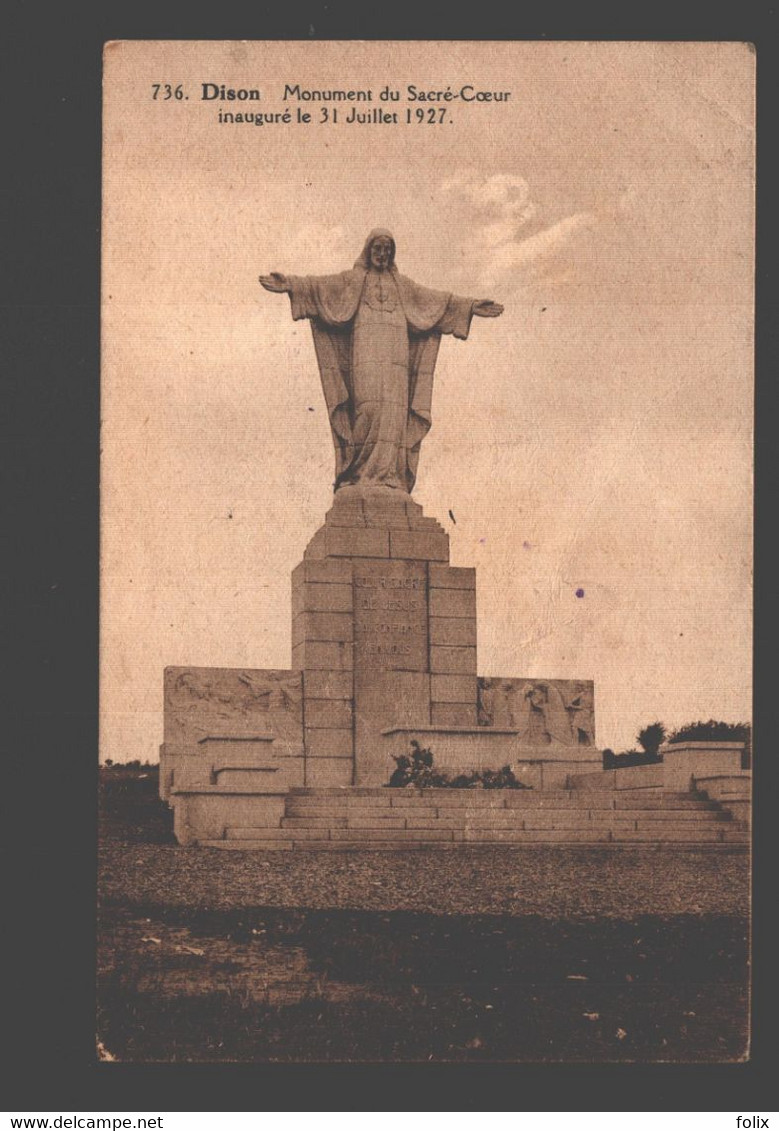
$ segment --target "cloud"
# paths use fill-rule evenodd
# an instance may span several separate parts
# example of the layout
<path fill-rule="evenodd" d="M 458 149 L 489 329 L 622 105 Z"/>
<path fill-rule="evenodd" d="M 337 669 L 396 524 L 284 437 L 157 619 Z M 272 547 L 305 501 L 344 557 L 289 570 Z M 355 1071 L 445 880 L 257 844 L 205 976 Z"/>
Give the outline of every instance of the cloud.
<path fill-rule="evenodd" d="M 593 213 L 585 211 L 568 216 L 520 241 L 505 241 L 495 248 L 489 265 L 494 278 L 520 272 L 531 279 L 555 277 L 568 274 L 570 255 L 563 252 L 569 252 L 575 239 L 584 233 L 592 230 L 598 225 L 598 219 Z"/>
<path fill-rule="evenodd" d="M 524 178 L 511 174 L 496 174 L 486 177 L 474 172 L 461 171 L 442 183 L 441 192 L 444 197 L 470 206 L 482 221 L 478 231 L 483 242 L 491 246 L 513 238 L 536 216 L 537 208 L 530 198 L 530 188 Z"/>
<path fill-rule="evenodd" d="M 563 279 L 571 275 L 573 246 L 583 234 L 596 228 L 600 220 L 594 213 L 583 210 L 557 220 L 549 226 L 533 231 L 538 222 L 539 208 L 532 199 L 528 182 L 518 175 L 504 173 L 487 176 L 463 170 L 441 183 L 440 194 L 466 214 L 473 241 L 471 255 L 474 269 L 483 281 L 492 283 L 513 278 L 519 281 Z"/>

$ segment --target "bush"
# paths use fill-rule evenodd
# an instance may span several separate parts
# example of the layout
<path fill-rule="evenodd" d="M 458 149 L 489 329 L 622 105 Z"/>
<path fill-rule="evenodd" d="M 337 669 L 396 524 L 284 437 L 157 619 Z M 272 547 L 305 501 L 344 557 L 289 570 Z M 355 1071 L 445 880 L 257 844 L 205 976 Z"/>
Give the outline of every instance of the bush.
<path fill-rule="evenodd" d="M 749 742 L 751 735 L 751 729 L 748 723 L 726 723 L 711 719 L 706 722 L 698 722 L 687 724 L 672 732 L 668 740 L 669 744 L 673 744 L 688 741 L 716 741 Z"/>
<path fill-rule="evenodd" d="M 433 753 L 428 749 L 423 749 L 416 740 L 411 740 L 411 746 L 412 750 L 411 757 L 404 755 L 392 756 L 397 766 L 390 778 L 389 786 L 396 787 L 416 786 L 421 787 L 437 787 L 443 785 L 445 776 L 433 770 Z"/>
<path fill-rule="evenodd" d="M 637 736 L 637 742 L 647 754 L 655 755 L 666 738 L 666 730 L 664 724 L 658 721 L 640 730 Z"/>
<path fill-rule="evenodd" d="M 663 743 L 674 744 L 685 742 L 715 742 L 719 741 L 744 742 L 745 748 L 741 767 L 746 769 L 751 767 L 751 727 L 745 723 L 726 723 L 711 719 L 706 722 L 687 723 L 667 736 L 663 722 L 654 722 L 638 732 L 637 741 L 643 750 L 633 749 L 616 754 L 609 748 L 603 750 L 603 770 L 625 767 L 656 764 L 664 761 L 659 749 Z"/>
<path fill-rule="evenodd" d="M 175 844 L 172 810 L 158 797 L 159 769 L 157 765 L 138 763 L 134 765 L 120 763 L 101 766 L 99 774 L 99 835 L 101 840 L 131 843 Z"/>
<path fill-rule="evenodd" d="M 523 789 L 532 788 L 520 782 L 515 776 L 509 765 L 505 765 L 499 770 L 485 770 L 459 774 L 453 777 L 446 773 L 433 769 L 433 754 L 429 748 L 422 748 L 416 740 L 411 740 L 411 756 L 403 755 L 392 755 L 397 768 L 392 774 L 388 783 L 390 787 L 443 788 L 479 788 L 492 789 L 496 788 Z"/>
<path fill-rule="evenodd" d="M 607 748 L 602 751 L 604 770 L 646 765 L 660 764 L 663 760 L 658 750 L 649 754 L 646 750 L 638 751 L 633 749 L 615 754 L 613 750 Z"/>
<path fill-rule="evenodd" d="M 747 769 L 751 767 L 751 726 L 747 723 L 728 723 L 711 719 L 705 722 L 698 721 L 694 723 L 686 724 L 673 732 L 667 740 L 669 744 L 677 744 L 683 742 L 743 742 L 745 747 L 742 757 L 742 768 Z"/>

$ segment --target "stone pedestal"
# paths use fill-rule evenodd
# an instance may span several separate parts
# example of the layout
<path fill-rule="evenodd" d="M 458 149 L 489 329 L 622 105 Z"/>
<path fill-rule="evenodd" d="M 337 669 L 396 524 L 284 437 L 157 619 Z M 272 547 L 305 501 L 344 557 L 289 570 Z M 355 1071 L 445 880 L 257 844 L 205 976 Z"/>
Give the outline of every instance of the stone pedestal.
<path fill-rule="evenodd" d="M 477 695 L 475 570 L 448 566 L 448 536 L 435 520 L 424 517 L 421 507 L 402 492 L 341 488 L 322 528 L 315 534 L 292 578 L 292 664 L 303 672 L 303 719 L 306 756 L 306 785 L 381 785 L 387 781 L 387 756 L 382 734 L 387 728 L 423 724 L 475 726 Z"/>

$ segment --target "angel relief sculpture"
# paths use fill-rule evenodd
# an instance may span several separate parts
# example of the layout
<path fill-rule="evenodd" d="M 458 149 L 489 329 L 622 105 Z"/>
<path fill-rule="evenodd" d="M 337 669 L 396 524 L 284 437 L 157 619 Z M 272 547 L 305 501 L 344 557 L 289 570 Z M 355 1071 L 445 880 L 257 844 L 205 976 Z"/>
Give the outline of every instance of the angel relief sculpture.
<path fill-rule="evenodd" d="M 568 685 L 563 681 L 519 681 L 494 678 L 481 678 L 479 682 L 479 725 L 517 730 L 520 741 L 529 746 L 556 744 L 563 745 L 594 745 L 593 708 L 591 692 L 586 688 Z"/>

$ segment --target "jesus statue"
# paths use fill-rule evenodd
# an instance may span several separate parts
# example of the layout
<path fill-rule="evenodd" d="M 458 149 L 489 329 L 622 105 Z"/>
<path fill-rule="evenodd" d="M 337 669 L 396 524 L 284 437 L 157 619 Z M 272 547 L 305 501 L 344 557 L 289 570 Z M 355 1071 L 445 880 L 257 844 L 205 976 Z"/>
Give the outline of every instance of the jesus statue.
<path fill-rule="evenodd" d="M 336 463 L 335 491 L 349 484 L 411 492 L 414 486 L 421 442 L 430 428 L 433 376 L 442 333 L 467 340 L 472 316 L 499 317 L 504 307 L 490 300 L 474 300 L 420 286 L 396 270 L 394 238 L 390 232 L 378 228 L 370 233 L 353 269 L 325 276 L 288 276 L 274 272 L 258 280 L 267 291 L 289 293 L 293 320 L 309 319 L 335 447 Z"/>

